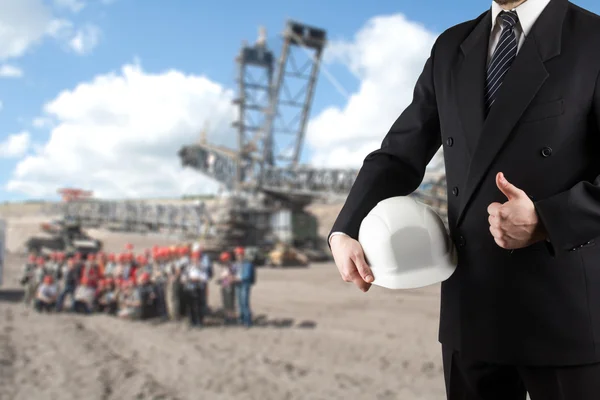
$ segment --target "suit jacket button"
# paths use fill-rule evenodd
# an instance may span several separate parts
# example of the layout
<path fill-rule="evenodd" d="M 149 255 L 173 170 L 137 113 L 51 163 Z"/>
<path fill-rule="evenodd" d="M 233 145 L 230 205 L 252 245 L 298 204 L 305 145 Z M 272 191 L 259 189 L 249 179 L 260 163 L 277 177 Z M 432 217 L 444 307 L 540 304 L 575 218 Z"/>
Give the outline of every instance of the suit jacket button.
<path fill-rule="evenodd" d="M 453 145 L 453 139 L 452 137 L 448 137 L 446 140 L 446 144 L 448 147 L 452 147 Z"/>
<path fill-rule="evenodd" d="M 466 243 L 465 238 L 463 236 L 459 236 L 457 239 L 456 245 L 460 248 L 461 248 L 465 247 Z"/>
<path fill-rule="evenodd" d="M 458 187 L 454 186 L 456 187 L 453 187 L 452 192 L 454 196 L 457 196 L 459 192 L 459 191 Z"/>
<path fill-rule="evenodd" d="M 541 151 L 541 155 L 544 157 L 549 157 L 552 153 L 552 149 L 549 147 L 544 147 Z"/>

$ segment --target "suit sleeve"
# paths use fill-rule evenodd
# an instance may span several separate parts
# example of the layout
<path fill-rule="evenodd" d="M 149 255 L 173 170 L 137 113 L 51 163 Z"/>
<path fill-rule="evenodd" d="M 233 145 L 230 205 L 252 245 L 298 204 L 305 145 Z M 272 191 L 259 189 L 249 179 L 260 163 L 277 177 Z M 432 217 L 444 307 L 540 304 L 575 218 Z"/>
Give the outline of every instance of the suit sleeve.
<path fill-rule="evenodd" d="M 407 195 L 415 191 L 422 182 L 427 165 L 441 145 L 441 135 L 439 118 L 434 87 L 434 62 L 435 44 L 415 87 L 412 102 L 396 120 L 383 140 L 380 149 L 375 150 L 366 157 L 341 211 L 336 220 L 330 233 L 341 232 L 357 239 L 360 225 L 364 217 L 381 201 L 390 197 Z"/>
<path fill-rule="evenodd" d="M 570 189 L 534 203 L 538 215 L 548 234 L 546 246 L 550 254 L 555 257 L 566 251 L 575 250 L 588 244 L 600 235 L 600 174 L 592 181 L 583 181 L 578 183 Z M 596 82 L 592 108 L 592 113 L 596 123 L 596 134 L 600 134 L 600 74 Z"/>

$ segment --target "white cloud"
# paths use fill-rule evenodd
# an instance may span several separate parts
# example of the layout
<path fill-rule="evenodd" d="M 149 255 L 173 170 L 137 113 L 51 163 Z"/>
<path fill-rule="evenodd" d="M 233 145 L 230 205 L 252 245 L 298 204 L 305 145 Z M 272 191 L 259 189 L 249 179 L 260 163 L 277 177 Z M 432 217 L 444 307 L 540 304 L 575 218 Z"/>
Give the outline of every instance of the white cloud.
<path fill-rule="evenodd" d="M 64 8 L 76 13 L 82 10 L 85 6 L 86 5 L 84 1 L 78 0 L 54 0 L 54 5 L 59 8 Z"/>
<path fill-rule="evenodd" d="M 69 46 L 72 50 L 81 55 L 88 54 L 96 47 L 99 42 L 100 38 L 100 29 L 93 25 L 87 25 L 77 31 L 73 37 L 69 41 Z"/>
<path fill-rule="evenodd" d="M 360 78 L 359 89 L 351 95 L 343 108 L 329 107 L 310 121 L 307 133 L 307 145 L 312 148 L 314 156 L 312 161 L 317 165 L 333 167 L 360 167 L 365 156 L 380 146 L 381 141 L 395 120 L 411 101 L 414 85 L 423 68 L 437 35 L 417 23 L 408 20 L 401 14 L 373 18 L 357 33 L 352 41 L 332 42 L 326 51 L 326 59 L 330 62 L 340 62 L 347 66 L 354 75 Z"/>
<path fill-rule="evenodd" d="M 46 35 L 48 25 L 52 19 L 52 14 L 50 9 L 44 5 L 43 0 L 0 0 L 0 60 L 5 59 L 22 56 L 31 47 L 36 44 Z"/>
<path fill-rule="evenodd" d="M 19 162 L 6 189 L 35 197 L 54 196 L 58 187 L 65 185 L 82 187 L 94 190 L 99 197 L 153 197 L 214 190 L 217 186 L 195 171 L 181 169 L 176 153 L 180 146 L 196 141 L 205 121 L 210 120 L 211 132 L 209 139 L 235 147 L 234 134 L 230 125 L 236 114 L 230 102 L 234 95 L 206 78 L 173 71 L 156 74 L 145 73 L 137 64 L 124 66 L 120 72 L 102 75 L 61 93 L 45 107 L 44 120 L 35 121 L 34 125 L 43 126 L 51 120 L 54 124 L 48 142 Z M 393 122 L 410 102 L 415 84 L 437 35 L 418 24 L 408 21 L 402 14 L 371 19 L 352 41 L 332 43 L 327 52 L 328 59 L 345 64 L 360 80 L 359 88 L 342 108 L 329 107 L 311 120 L 307 134 L 307 145 L 311 146 L 314 164 L 333 167 L 359 167 L 366 154 L 379 146 L 383 137 Z"/>
<path fill-rule="evenodd" d="M 56 18 L 52 20 L 48 23 L 47 30 L 47 34 L 52 37 L 64 41 L 68 41 L 72 37 L 73 33 L 73 24 L 70 20 Z"/>
<path fill-rule="evenodd" d="M 23 76 L 23 71 L 19 68 L 15 66 L 7 64 L 5 64 L 0 66 L 0 77 L 9 78 L 19 78 Z"/>
<path fill-rule="evenodd" d="M 70 20 L 57 18 L 54 14 L 54 9 L 48 6 L 44 0 L 0 0 L 0 61 L 21 57 L 34 47 L 39 44 L 46 38 L 53 38 L 80 54 L 87 54 L 98 42 L 100 29 L 90 24 L 79 28 Z M 63 7 L 68 6 L 74 11 L 82 1 L 64 0 L 55 0 L 55 4 L 60 3 Z"/>
<path fill-rule="evenodd" d="M 25 131 L 15 134 L 9 135 L 4 141 L 0 142 L 0 158 L 13 158 L 22 157 L 28 151 L 31 146 L 31 141 L 30 134 Z"/>
<path fill-rule="evenodd" d="M 46 128 L 50 127 L 52 125 L 52 121 L 50 118 L 44 117 L 35 117 L 32 122 L 32 126 L 39 129 Z"/>
<path fill-rule="evenodd" d="M 64 91 L 44 107 L 45 114 L 56 121 L 48 141 L 39 149 L 19 162 L 5 189 L 35 197 L 54 196 L 58 187 L 66 185 L 91 189 L 100 197 L 150 197 L 214 191 L 218 186 L 195 171 L 181 168 L 177 152 L 182 145 L 196 142 L 205 121 L 210 120 L 209 141 L 234 146 L 235 138 L 231 124 L 235 114 L 231 101 L 234 94 L 202 76 L 188 75 L 175 71 L 152 74 L 144 72 L 139 65 L 124 65 L 120 72 L 97 76 L 92 81 L 80 84 L 73 89 Z"/>

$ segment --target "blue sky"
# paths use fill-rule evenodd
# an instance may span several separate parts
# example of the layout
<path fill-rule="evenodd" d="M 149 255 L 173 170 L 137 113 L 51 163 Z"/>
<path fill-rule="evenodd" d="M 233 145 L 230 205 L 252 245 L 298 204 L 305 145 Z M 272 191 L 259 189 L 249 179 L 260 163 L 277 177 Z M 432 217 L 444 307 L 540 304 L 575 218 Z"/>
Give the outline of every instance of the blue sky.
<path fill-rule="evenodd" d="M 0 143 L 11 134 L 27 130 L 33 142 L 42 147 L 48 139 L 52 130 L 31 128 L 32 121 L 41 114 L 45 104 L 53 100 L 64 90 L 71 90 L 83 82 L 90 82 L 95 76 L 119 71 L 124 64 L 131 63 L 138 59 L 146 73 L 160 73 L 173 68 L 186 74 L 203 75 L 228 88 L 234 88 L 235 66 L 233 60 L 243 39 L 252 41 L 256 38 L 258 25 L 265 25 L 270 43 L 278 53 L 282 42 L 275 37 L 282 29 L 287 17 L 327 29 L 330 40 L 351 40 L 369 19 L 375 16 L 403 13 L 411 21 L 421 24 L 426 30 L 436 34 L 453 25 L 476 16 L 490 6 L 490 1 L 462 0 L 458 2 L 446 2 L 438 0 L 390 0 L 350 2 L 340 0 L 288 2 L 270 0 L 201 2 L 196 0 L 113 0 L 107 4 L 102 0 L 81 0 L 86 6 L 79 11 L 58 7 L 50 0 L 43 1 L 55 19 L 70 20 L 75 27 L 96 26 L 100 33 L 98 42 L 88 54 L 79 54 L 66 48 L 64 41 L 43 38 L 29 47 L 23 55 L 5 58 L 0 64 L 15 66 L 24 71 L 21 78 L 0 78 Z M 347 101 L 321 73 L 311 115 L 316 115 L 329 106 L 343 107 Z M 2 189 L 12 176 L 15 167 L 21 158 L 0 159 L 0 200 L 14 200 L 30 197 L 31 193 Z M 351 74 L 346 65 L 338 63 L 327 67 L 350 93 L 359 89 L 362 80 Z M 600 2 L 589 0 L 578 0 L 577 4 L 595 12 L 600 12 Z M 412 38 L 395 38 L 401 42 Z"/>

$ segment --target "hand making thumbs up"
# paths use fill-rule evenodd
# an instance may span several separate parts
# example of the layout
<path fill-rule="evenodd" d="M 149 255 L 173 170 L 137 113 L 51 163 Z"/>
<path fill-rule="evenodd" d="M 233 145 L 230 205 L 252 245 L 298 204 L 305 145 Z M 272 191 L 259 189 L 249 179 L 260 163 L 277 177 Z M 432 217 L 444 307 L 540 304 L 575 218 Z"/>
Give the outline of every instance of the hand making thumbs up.
<path fill-rule="evenodd" d="M 496 183 L 499 190 L 506 196 L 508 201 L 504 203 L 492 203 L 488 207 L 490 230 L 496 243 L 501 247 L 505 249 L 516 249 L 526 247 L 530 245 L 546 238 L 546 232 L 537 215 L 533 202 L 525 192 L 507 181 L 502 172 L 496 175 Z"/>

